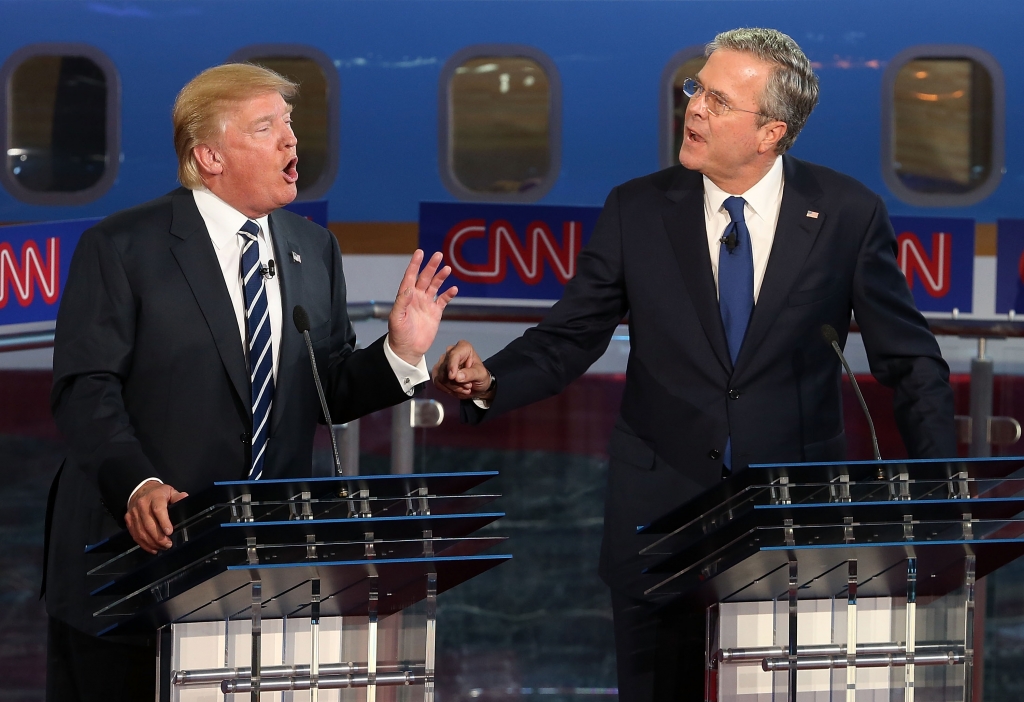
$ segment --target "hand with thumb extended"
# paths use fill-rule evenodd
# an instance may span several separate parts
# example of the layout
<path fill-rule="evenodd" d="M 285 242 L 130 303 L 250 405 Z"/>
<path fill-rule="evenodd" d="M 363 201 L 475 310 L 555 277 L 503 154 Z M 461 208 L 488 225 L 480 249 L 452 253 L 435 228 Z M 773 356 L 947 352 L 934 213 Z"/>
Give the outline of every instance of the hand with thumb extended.
<path fill-rule="evenodd" d="M 454 285 L 438 295 L 439 288 L 452 271 L 447 265 L 438 271 L 443 255 L 437 251 L 420 272 L 420 268 L 424 255 L 423 251 L 418 249 L 413 255 L 402 279 L 396 299 L 388 320 L 388 343 L 399 358 L 412 365 L 417 365 L 433 342 L 436 335 L 444 308 L 457 295 L 458 289 Z"/>
<path fill-rule="evenodd" d="M 470 343 L 461 339 L 456 345 L 448 347 L 433 368 L 432 375 L 435 386 L 442 391 L 459 399 L 479 399 L 490 401 L 495 393 L 491 385 L 491 375 Z"/>

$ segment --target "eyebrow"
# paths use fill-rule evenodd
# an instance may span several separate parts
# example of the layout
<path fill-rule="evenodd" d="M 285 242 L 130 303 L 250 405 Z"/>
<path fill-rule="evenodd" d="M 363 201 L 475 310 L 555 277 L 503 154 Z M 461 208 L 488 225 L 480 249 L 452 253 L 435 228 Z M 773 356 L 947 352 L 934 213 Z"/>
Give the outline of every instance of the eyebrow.
<path fill-rule="evenodd" d="M 262 123 L 272 123 L 277 116 L 276 114 L 267 114 L 254 119 L 248 126 L 250 130 L 254 128 Z M 293 106 L 287 104 L 287 107 L 284 116 L 289 116 L 293 110 Z"/>
<path fill-rule="evenodd" d="M 730 96 L 722 91 L 710 88 L 701 80 L 700 75 L 699 71 L 695 79 L 704 89 L 706 91 L 714 95 L 724 102 L 728 103 L 732 102 Z"/>
<path fill-rule="evenodd" d="M 719 90 L 716 90 L 705 86 L 705 90 L 710 93 L 713 94 L 717 97 L 722 101 L 726 103 L 731 103 L 731 98 L 727 94 Z"/>

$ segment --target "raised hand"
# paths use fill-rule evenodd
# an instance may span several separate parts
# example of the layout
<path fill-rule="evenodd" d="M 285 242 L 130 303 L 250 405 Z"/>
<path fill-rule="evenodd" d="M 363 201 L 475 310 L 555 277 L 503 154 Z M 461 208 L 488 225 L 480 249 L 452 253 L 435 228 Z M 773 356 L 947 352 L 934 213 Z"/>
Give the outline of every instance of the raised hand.
<path fill-rule="evenodd" d="M 476 399 L 491 400 L 495 393 L 491 385 L 491 376 L 479 356 L 469 342 L 461 339 L 456 345 L 448 347 L 432 370 L 433 382 L 437 388 L 459 399 Z"/>
<path fill-rule="evenodd" d="M 395 302 L 388 320 L 389 337 L 388 342 L 397 356 L 411 365 L 417 365 L 432 343 L 436 335 L 444 308 L 458 293 L 457 287 L 453 286 L 438 295 L 440 287 L 451 272 L 451 268 L 447 266 L 438 270 L 443 257 L 440 252 L 435 253 L 420 272 L 420 266 L 424 257 L 423 251 L 418 249 L 413 255 L 402 279 Z"/>

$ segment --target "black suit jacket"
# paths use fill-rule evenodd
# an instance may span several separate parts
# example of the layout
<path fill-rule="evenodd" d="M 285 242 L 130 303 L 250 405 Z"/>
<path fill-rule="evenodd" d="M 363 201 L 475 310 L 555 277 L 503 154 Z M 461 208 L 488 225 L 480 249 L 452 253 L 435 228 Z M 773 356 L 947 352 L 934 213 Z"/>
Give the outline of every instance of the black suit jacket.
<path fill-rule="evenodd" d="M 250 462 L 252 425 L 247 364 L 238 326 L 212 242 L 190 191 L 180 188 L 164 197 L 108 217 L 84 234 L 74 254 L 58 316 L 54 349 L 54 383 L 51 400 L 56 423 L 68 443 L 68 456 L 56 480 L 48 531 L 46 595 L 48 613 L 86 632 L 98 629 L 91 615 L 97 605 L 86 596 L 84 548 L 121 528 L 130 491 L 152 476 L 193 495 L 217 480 L 245 479 Z M 314 429 L 322 415 L 304 341 L 291 322 L 291 309 L 301 304 L 310 316 L 310 333 L 334 421 L 343 422 L 407 399 L 384 354 L 381 339 L 365 349 L 355 351 L 355 336 L 347 315 L 344 275 L 339 247 L 331 233 L 297 215 L 279 209 L 269 217 L 281 287 L 283 324 L 263 479 L 310 476 Z"/>
<path fill-rule="evenodd" d="M 616 325 L 629 314 L 630 350 L 621 413 L 613 433 L 600 574 L 608 583 L 637 595 L 632 575 L 641 569 L 635 554 L 646 542 L 635 529 L 720 482 L 726 438 L 732 437 L 733 469 L 740 470 L 751 463 L 841 460 L 845 458 L 840 362 L 821 334 L 822 324 L 833 325 L 845 346 L 852 310 L 861 329 L 873 375 L 895 390 L 895 417 L 911 457 L 955 456 L 953 397 L 948 381 L 948 369 L 896 263 L 896 239 L 881 198 L 848 176 L 786 156 L 784 193 L 775 236 L 759 296 L 735 366 L 731 363 L 711 268 L 703 209 L 702 174 L 677 166 L 621 185 L 611 192 L 588 245 L 579 255 L 577 273 L 543 322 L 484 363 L 498 380 L 498 392 L 488 412 L 463 402 L 464 417 L 472 423 L 555 394 L 580 375 L 605 351 Z"/>

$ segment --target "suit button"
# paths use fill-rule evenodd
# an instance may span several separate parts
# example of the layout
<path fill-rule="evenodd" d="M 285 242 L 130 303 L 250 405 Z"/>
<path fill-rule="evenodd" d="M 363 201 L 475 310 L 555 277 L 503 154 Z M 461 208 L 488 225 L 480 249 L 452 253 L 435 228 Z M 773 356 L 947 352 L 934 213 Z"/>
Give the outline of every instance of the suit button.
<path fill-rule="evenodd" d="M 711 449 L 708 454 L 709 459 L 714 460 L 718 460 L 721 456 L 721 452 L 716 449 Z"/>
<path fill-rule="evenodd" d="M 728 394 L 730 398 L 734 400 L 739 399 L 740 395 L 739 391 L 735 389 L 730 389 Z"/>
<path fill-rule="evenodd" d="M 249 444 L 251 440 L 251 435 L 247 432 L 242 432 L 240 435 L 240 439 L 241 443 L 245 444 Z"/>

